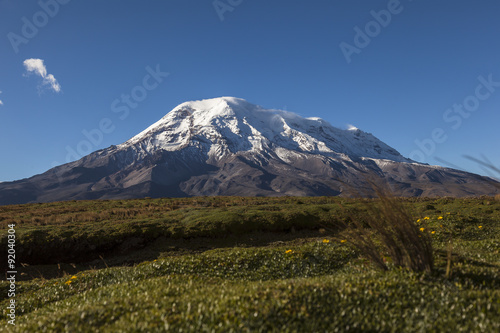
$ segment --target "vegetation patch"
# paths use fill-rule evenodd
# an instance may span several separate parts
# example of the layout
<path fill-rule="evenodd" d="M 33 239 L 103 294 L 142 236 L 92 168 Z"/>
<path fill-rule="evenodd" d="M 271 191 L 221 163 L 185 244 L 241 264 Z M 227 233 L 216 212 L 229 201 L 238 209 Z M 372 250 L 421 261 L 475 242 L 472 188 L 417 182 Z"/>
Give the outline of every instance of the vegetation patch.
<path fill-rule="evenodd" d="M 16 305 L 16 327 L 7 326 L 6 315 L 8 282 L 0 282 L 1 327 L 13 332 L 93 332 L 97 331 L 150 332 L 154 331 L 221 332 L 383 331 L 388 332 L 492 332 L 500 330 L 500 201 L 485 197 L 473 199 L 398 199 L 418 233 L 425 232 L 433 248 L 433 270 L 416 272 L 403 265 L 392 265 L 391 252 L 374 238 L 379 254 L 389 270 L 379 270 L 360 249 L 347 242 L 357 221 L 365 227 L 369 226 L 370 210 L 366 200 L 335 198 L 207 198 L 72 202 L 0 207 L 1 230 L 6 230 L 6 222 L 16 221 L 17 249 L 21 251 L 19 262 L 29 266 L 19 268 L 19 273 L 40 271 L 40 275 L 25 275 L 17 282 Z M 71 258 L 74 269 L 58 260 L 47 267 L 45 258 L 39 263 L 37 258 L 62 252 L 77 253 Z M 59 265 L 67 272 L 56 277 L 44 276 L 45 269 Z M 101 266 L 91 269 L 86 261 L 95 259 L 95 255 L 103 257 Z M 61 218 L 55 219 L 51 212 L 57 212 Z M 2 231 L 2 248 L 6 241 Z"/>

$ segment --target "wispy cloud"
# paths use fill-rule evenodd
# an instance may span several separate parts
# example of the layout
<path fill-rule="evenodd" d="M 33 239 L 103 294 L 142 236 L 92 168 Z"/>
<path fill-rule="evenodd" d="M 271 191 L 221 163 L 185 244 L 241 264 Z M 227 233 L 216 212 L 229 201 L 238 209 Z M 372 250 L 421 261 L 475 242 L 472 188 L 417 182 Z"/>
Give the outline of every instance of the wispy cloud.
<path fill-rule="evenodd" d="M 42 84 L 38 87 L 47 86 L 55 92 L 60 92 L 61 88 L 59 84 L 53 75 L 47 73 L 47 70 L 44 64 L 44 60 L 40 59 L 35 59 L 26 59 L 23 63 L 25 67 L 27 76 L 28 75 L 33 73 L 43 78 Z"/>
<path fill-rule="evenodd" d="M 3 101 L 1 99 L 0 101 L 0 105 L 3 105 Z M 2 92 L 3 91 L 0 91 L 0 95 Z"/>

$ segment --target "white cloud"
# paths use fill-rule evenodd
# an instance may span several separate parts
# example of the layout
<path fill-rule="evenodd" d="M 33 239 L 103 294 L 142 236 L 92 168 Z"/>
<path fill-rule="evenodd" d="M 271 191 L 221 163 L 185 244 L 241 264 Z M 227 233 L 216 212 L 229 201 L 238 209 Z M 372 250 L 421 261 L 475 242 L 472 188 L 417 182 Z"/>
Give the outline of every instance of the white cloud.
<path fill-rule="evenodd" d="M 0 101 L 0 105 L 3 105 L 3 101 L 1 99 Z M 0 91 L 0 95 L 2 92 L 3 91 Z"/>
<path fill-rule="evenodd" d="M 55 78 L 52 74 L 48 74 L 44 79 L 45 84 L 46 84 L 50 85 L 52 89 L 56 92 L 60 92 L 61 88 L 59 84 Z"/>
<path fill-rule="evenodd" d="M 43 78 L 47 76 L 47 71 L 43 60 L 39 59 L 26 59 L 23 63 L 28 73 L 29 72 L 34 72 L 39 75 Z"/>
<path fill-rule="evenodd" d="M 42 86 L 49 86 L 52 90 L 56 92 L 60 92 L 61 88 L 59 84 L 55 78 L 52 74 L 47 74 L 47 70 L 42 59 L 26 59 L 23 63 L 25 67 L 27 76 L 32 73 L 36 74 L 43 78 Z"/>

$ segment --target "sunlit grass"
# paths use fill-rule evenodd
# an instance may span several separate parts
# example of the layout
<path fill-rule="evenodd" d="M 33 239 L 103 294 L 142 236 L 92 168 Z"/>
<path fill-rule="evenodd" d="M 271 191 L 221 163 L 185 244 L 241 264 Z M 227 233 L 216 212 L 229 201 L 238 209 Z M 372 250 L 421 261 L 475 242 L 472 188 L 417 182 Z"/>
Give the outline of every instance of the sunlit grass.
<path fill-rule="evenodd" d="M 250 199 L 227 207 L 215 199 L 217 208 L 207 205 L 212 199 L 199 199 L 191 208 L 187 207 L 190 199 L 180 200 L 174 209 L 160 214 L 188 215 L 195 219 L 214 217 L 206 226 L 184 222 L 175 225 L 174 231 L 185 236 L 190 231 L 194 241 L 205 232 L 215 245 L 221 230 L 235 222 L 234 236 L 252 229 L 244 223 L 252 223 L 263 230 L 268 229 L 269 244 L 253 247 L 247 245 L 177 253 L 163 252 L 153 259 L 128 267 L 121 266 L 99 269 L 86 269 L 56 278 L 35 279 L 18 282 L 16 326 L 12 332 L 155 332 L 159 331 L 210 332 L 252 332 L 256 331 L 285 332 L 385 331 L 392 332 L 494 332 L 500 329 L 500 201 L 485 197 L 476 199 L 452 199 L 400 200 L 411 211 L 417 234 L 426 233 L 432 243 L 434 268 L 431 273 L 418 273 L 394 267 L 384 272 L 378 270 L 355 249 L 348 240 L 348 231 L 341 228 L 319 231 L 330 219 L 348 221 L 349 216 L 367 213 L 364 203 L 339 198 L 327 203 L 325 198 Z M 33 248 L 43 252 L 45 244 L 54 243 L 53 251 L 63 248 L 78 235 L 84 235 L 97 244 L 104 244 L 110 239 L 123 241 L 130 237 L 156 237 L 173 226 L 159 220 L 136 220 L 130 217 L 101 223 L 76 221 L 65 229 L 57 225 L 19 224 L 20 242 L 26 237 Z M 280 216 L 300 216 L 289 213 L 295 207 L 311 215 L 311 230 L 319 230 L 316 237 L 273 243 L 272 238 L 284 233 L 291 234 L 306 226 L 301 218 L 279 220 Z M 147 199 L 121 202 L 85 202 L 67 203 L 75 209 L 88 209 L 104 204 L 109 206 L 129 204 L 147 207 Z M 34 212 L 11 207 L 10 214 L 15 220 L 21 214 L 34 216 L 47 209 L 63 209 L 64 203 L 31 206 Z M 246 222 L 228 219 L 222 224 L 215 223 L 222 209 L 232 210 L 241 216 L 254 216 Z M 2 313 L 1 329 L 6 328 L 5 311 L 8 300 L 2 291 L 0 298 Z M 453 241 L 451 274 L 446 276 L 449 239 Z M 1 206 L 0 216 L 6 217 L 7 208 Z M 390 258 L 382 252 L 382 260 L 390 264 Z M 33 235 L 44 235 L 42 241 L 37 242 Z M 1 281 L 0 288 L 5 291 L 8 283 Z M 335 200 L 342 200 L 343 211 Z"/>

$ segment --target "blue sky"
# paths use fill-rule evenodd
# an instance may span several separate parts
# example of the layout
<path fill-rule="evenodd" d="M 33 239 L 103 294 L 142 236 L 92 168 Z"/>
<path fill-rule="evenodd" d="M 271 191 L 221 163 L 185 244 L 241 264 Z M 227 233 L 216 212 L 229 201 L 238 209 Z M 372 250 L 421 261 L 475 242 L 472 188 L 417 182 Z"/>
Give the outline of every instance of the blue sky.
<path fill-rule="evenodd" d="M 28 1 L 0 0 L 0 157 L 0 182 L 28 177 L 78 157 L 78 151 L 95 150 L 124 142 L 156 121 L 177 105 L 185 101 L 223 96 L 235 96 L 269 108 L 281 108 L 309 117 L 320 117 L 341 128 L 351 124 L 376 136 L 406 156 L 434 164 L 450 163 L 468 171 L 485 174 L 484 170 L 462 156 L 487 157 L 494 165 L 499 166 L 500 118 L 500 19 L 500 2 L 491 0 L 477 1 L 386 0 L 382 1 L 312 0 L 307 1 L 221 0 L 201 0 L 141 1 L 119 0 L 54 0 Z M 26 59 L 41 59 L 46 69 L 45 78 L 33 71 L 28 75 L 25 64 Z M 127 103 L 120 98 L 132 93 L 138 98 Z M 151 72 L 162 72 L 157 80 L 146 76 Z M 54 80 L 61 88 L 58 93 L 54 88 Z"/>

